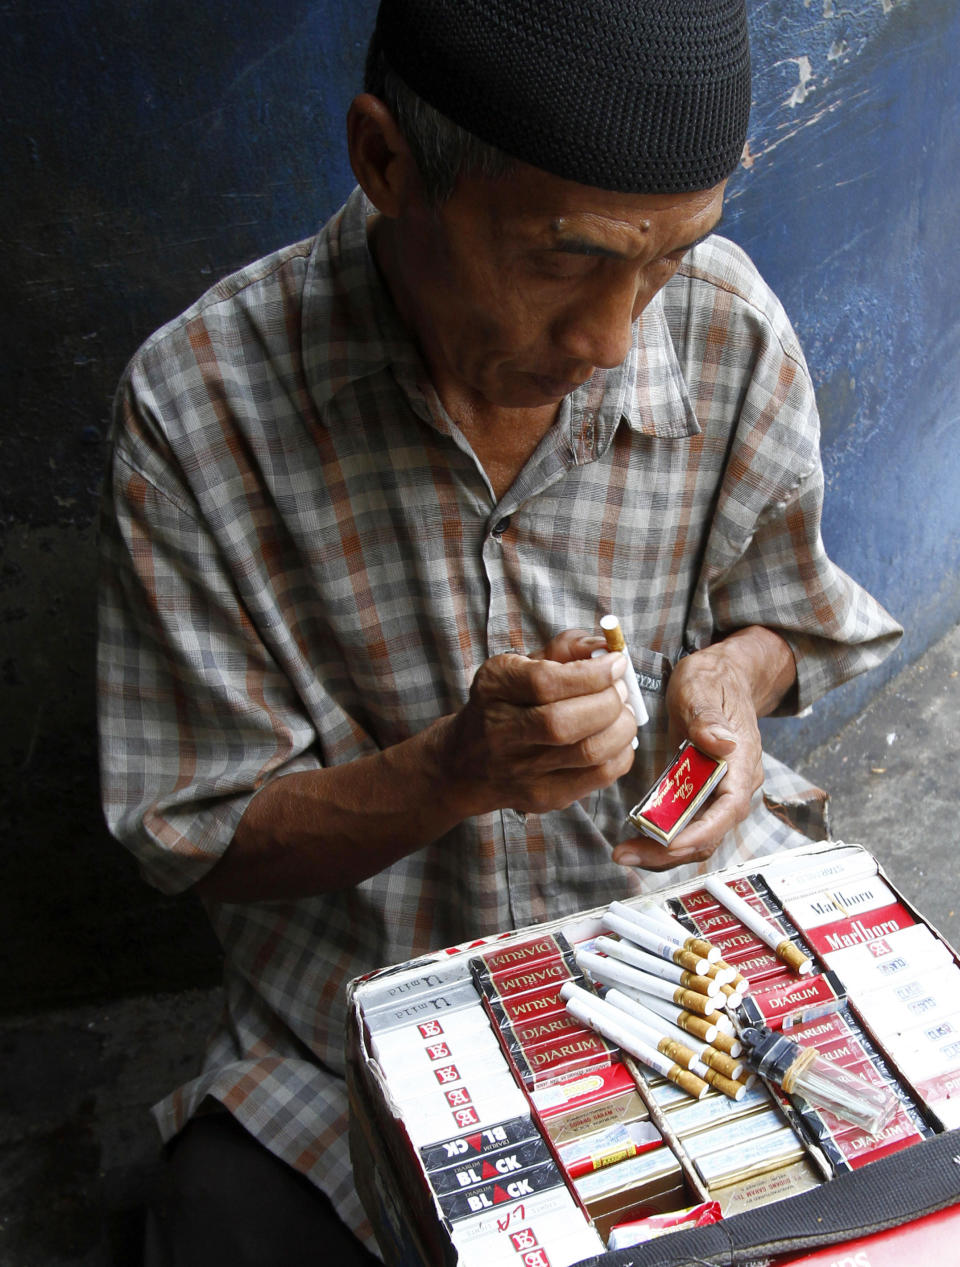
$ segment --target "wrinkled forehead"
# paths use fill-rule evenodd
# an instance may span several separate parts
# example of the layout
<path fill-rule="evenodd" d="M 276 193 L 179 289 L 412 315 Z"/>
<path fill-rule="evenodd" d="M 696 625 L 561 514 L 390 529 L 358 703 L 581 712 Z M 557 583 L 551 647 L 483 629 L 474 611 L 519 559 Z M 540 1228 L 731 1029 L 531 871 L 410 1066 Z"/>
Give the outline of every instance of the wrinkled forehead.
<path fill-rule="evenodd" d="M 689 248 L 715 228 L 722 214 L 725 180 L 706 190 L 672 194 L 625 194 L 570 182 L 527 166 L 519 166 L 505 176 L 493 179 L 481 176 L 465 176 L 450 206 L 452 224 L 483 224 L 491 235 L 509 238 L 538 247 L 631 260 L 642 259 L 654 250 Z"/>

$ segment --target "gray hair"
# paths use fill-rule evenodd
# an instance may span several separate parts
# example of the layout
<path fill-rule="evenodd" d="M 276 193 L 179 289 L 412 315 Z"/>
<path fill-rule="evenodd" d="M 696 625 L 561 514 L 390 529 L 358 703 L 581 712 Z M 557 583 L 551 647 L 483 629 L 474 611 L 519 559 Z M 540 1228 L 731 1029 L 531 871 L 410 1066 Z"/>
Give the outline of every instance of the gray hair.
<path fill-rule="evenodd" d="M 388 108 L 409 146 L 421 177 L 425 199 L 430 206 L 437 207 L 450 198 L 461 175 L 473 175 L 496 179 L 509 173 L 517 163 L 515 159 L 466 131 L 431 106 L 411 90 L 387 63 L 375 34 L 369 47 L 365 70 L 364 90 L 377 96 Z"/>

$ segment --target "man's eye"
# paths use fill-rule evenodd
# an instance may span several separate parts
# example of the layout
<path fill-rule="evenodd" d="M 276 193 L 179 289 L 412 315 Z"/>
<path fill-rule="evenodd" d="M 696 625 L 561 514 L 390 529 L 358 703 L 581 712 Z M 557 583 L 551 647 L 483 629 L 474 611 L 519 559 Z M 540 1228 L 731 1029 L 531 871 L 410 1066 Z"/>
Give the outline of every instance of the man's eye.
<path fill-rule="evenodd" d="M 563 252 L 548 252 L 536 257 L 535 264 L 538 271 L 551 277 L 562 278 L 574 278 L 585 274 L 595 263 L 594 257 Z"/>

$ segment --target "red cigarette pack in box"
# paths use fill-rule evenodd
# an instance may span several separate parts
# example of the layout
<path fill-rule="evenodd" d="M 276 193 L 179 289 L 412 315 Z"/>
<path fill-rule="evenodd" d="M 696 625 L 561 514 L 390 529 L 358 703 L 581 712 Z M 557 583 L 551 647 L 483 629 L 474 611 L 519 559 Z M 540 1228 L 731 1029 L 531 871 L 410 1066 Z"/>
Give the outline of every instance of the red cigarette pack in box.
<path fill-rule="evenodd" d="M 673 760 L 641 802 L 628 812 L 630 820 L 640 831 L 667 846 L 687 824 L 726 772 L 726 761 L 706 755 L 686 740 L 680 748 Z"/>

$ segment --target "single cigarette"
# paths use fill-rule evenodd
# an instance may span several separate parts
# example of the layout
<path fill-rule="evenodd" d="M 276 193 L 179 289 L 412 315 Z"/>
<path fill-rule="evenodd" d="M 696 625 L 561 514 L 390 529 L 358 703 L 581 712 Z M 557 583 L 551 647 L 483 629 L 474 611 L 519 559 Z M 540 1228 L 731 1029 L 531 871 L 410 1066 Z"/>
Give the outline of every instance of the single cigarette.
<path fill-rule="evenodd" d="M 628 942 L 602 936 L 597 938 L 595 944 L 596 950 L 668 981 L 672 981 L 696 992 L 710 996 L 719 996 L 723 989 L 713 979 L 693 973 L 677 964 L 642 950 Z"/>
<path fill-rule="evenodd" d="M 732 985 L 737 986 L 736 979 L 739 975 L 735 969 L 721 961 L 717 961 L 716 963 L 708 964 L 705 974 L 718 982 L 721 986 Z"/>
<path fill-rule="evenodd" d="M 604 615 L 599 622 L 609 651 L 621 651 L 627 662 L 627 668 L 623 678 L 628 694 L 628 701 L 635 714 L 638 727 L 644 725 L 649 720 L 648 713 L 640 689 L 636 673 L 617 616 Z"/>
<path fill-rule="evenodd" d="M 721 958 L 716 961 L 715 967 L 721 972 L 728 972 L 733 975 L 728 978 L 729 982 L 744 993 L 749 989 L 749 983 L 746 977 L 744 977 L 734 965 L 731 965 Z"/>
<path fill-rule="evenodd" d="M 668 1000 L 625 987 L 607 987 L 614 988 L 679 1028 L 704 1042 L 716 1045 L 715 1040 L 720 1032 L 714 1020 L 708 1020 L 704 1017 L 685 1010 Z"/>
<path fill-rule="evenodd" d="M 813 969 L 812 960 L 804 954 L 774 926 L 731 890 L 729 886 L 715 874 L 704 877 L 704 886 L 724 907 L 734 915 L 760 940 L 795 971 L 801 975 L 808 975 Z"/>
<path fill-rule="evenodd" d="M 722 1031 L 719 1031 L 713 1041 L 712 1045 L 721 1051 L 726 1053 L 731 1056 L 736 1056 L 740 1055 L 743 1049 L 740 1040 Z"/>
<path fill-rule="evenodd" d="M 566 1005 L 567 1009 L 586 1026 L 618 1045 L 626 1052 L 699 1100 L 708 1093 L 709 1087 L 706 1081 L 696 1076 L 642 1039 L 637 1032 L 621 1022 L 612 1007 L 604 1008 L 601 1001 L 570 984 Z"/>
<path fill-rule="evenodd" d="M 715 976 L 716 974 L 710 970 L 712 966 L 707 959 L 678 945 L 665 931 L 662 937 L 659 931 L 624 918 L 609 910 L 602 917 L 602 921 L 606 927 L 626 940 L 653 954 L 669 960 L 688 970 L 704 976 Z M 723 979 L 732 980 L 732 973 Z"/>
<path fill-rule="evenodd" d="M 610 986 L 623 986 L 670 1001 L 685 1009 L 701 1015 L 713 1015 L 716 1009 L 716 999 L 679 986 L 675 983 L 643 971 L 624 962 L 587 951 L 577 951 L 575 955 L 577 964 L 597 983 Z"/>
<path fill-rule="evenodd" d="M 618 901 L 610 902 L 609 911 L 624 918 L 631 919 L 647 925 L 654 924 L 671 931 L 679 945 L 696 953 L 701 954 L 712 963 L 720 960 L 721 952 L 708 941 L 693 934 L 658 904 L 651 900 L 645 900 L 638 906 L 632 906 Z"/>

